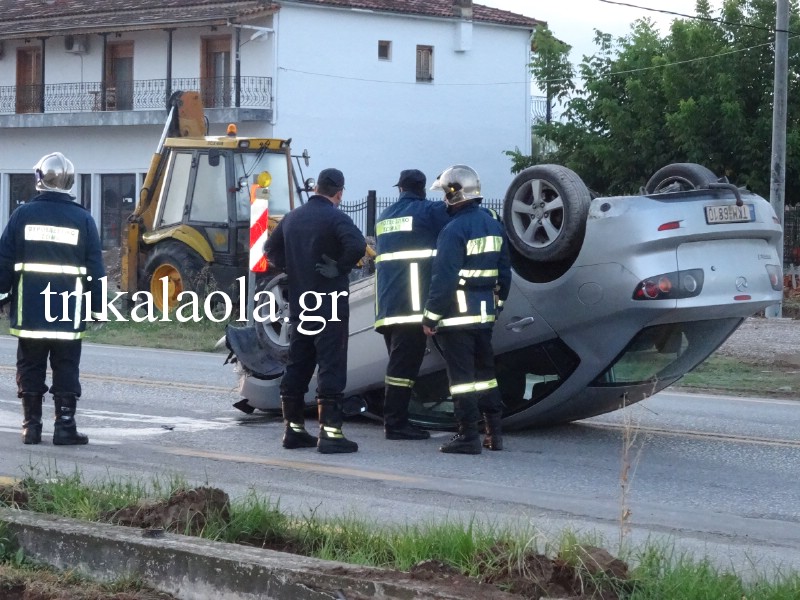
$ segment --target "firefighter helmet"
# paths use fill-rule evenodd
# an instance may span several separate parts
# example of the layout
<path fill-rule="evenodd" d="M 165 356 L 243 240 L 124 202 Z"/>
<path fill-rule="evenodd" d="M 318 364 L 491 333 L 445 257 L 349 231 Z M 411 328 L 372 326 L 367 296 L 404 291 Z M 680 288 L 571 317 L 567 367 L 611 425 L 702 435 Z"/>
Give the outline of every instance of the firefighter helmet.
<path fill-rule="evenodd" d="M 470 200 L 475 200 L 480 201 L 482 198 L 480 180 L 476 171 L 467 165 L 453 165 L 441 173 L 432 186 L 430 190 L 442 190 L 445 194 L 445 201 L 450 207 Z"/>
<path fill-rule="evenodd" d="M 39 191 L 51 191 L 67 193 L 72 189 L 75 179 L 75 175 L 73 163 L 60 152 L 55 152 L 43 156 L 34 167 L 34 171 L 36 179 L 36 189 Z"/>

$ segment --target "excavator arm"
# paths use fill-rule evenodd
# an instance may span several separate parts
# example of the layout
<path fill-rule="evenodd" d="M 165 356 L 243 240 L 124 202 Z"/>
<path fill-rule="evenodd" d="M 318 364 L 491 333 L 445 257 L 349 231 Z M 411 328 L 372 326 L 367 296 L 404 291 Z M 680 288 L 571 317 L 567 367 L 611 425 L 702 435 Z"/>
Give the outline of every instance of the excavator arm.
<path fill-rule="evenodd" d="M 176 91 L 169 99 L 168 107 L 169 113 L 155 153 L 152 158 L 141 191 L 138 203 L 129 218 L 121 250 L 121 268 L 120 287 L 123 292 L 133 292 L 138 289 L 139 251 L 139 243 L 143 235 L 148 229 L 152 229 L 155 216 L 155 200 L 162 185 L 166 158 L 165 142 L 168 137 L 201 138 L 206 134 L 206 124 L 203 105 L 198 91 Z"/>

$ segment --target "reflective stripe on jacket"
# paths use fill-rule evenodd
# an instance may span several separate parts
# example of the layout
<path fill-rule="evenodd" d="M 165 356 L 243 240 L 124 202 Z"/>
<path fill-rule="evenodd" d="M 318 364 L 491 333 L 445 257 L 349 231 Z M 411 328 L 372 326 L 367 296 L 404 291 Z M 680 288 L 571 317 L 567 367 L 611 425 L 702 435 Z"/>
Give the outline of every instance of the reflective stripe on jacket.
<path fill-rule="evenodd" d="M 432 261 L 435 254 L 437 236 L 449 220 L 444 202 L 429 201 L 405 190 L 396 202 L 382 212 L 376 225 L 376 258 L 375 329 L 379 331 L 386 326 L 417 323 L 421 325 L 424 302 L 428 294 Z"/>
<path fill-rule="evenodd" d="M 502 224 L 475 203 L 457 211 L 452 220 L 441 232 L 438 239 L 436 256 L 434 260 L 430 292 L 425 306 L 423 323 L 430 327 L 480 327 L 491 328 L 496 318 L 495 291 L 500 303 L 504 302 L 508 296 L 511 280 L 511 274 L 508 244 Z"/>
<path fill-rule="evenodd" d="M 36 339 L 80 339 L 85 329 L 84 317 L 89 310 L 99 311 L 103 304 L 101 279 L 105 274 L 100 241 L 96 225 L 91 215 L 67 194 L 46 191 L 15 210 L 0 240 L 0 292 L 11 291 L 10 333 L 15 336 Z M 91 292 L 92 306 L 86 306 L 85 292 Z"/>

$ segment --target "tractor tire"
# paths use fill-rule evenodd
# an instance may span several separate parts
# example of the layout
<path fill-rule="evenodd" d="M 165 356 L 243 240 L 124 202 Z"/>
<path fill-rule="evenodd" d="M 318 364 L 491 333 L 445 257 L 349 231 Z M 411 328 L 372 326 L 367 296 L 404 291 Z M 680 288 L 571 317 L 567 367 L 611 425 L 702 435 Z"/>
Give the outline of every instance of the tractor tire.
<path fill-rule="evenodd" d="M 163 312 L 173 309 L 179 304 L 178 297 L 181 292 L 194 292 L 201 296 L 205 291 L 205 284 L 203 280 L 203 273 L 206 263 L 200 255 L 183 243 L 171 240 L 167 240 L 156 245 L 145 264 L 144 273 L 144 284 L 143 288 L 152 294 L 155 306 Z M 167 307 L 164 306 L 164 277 L 168 278 L 166 291 Z"/>

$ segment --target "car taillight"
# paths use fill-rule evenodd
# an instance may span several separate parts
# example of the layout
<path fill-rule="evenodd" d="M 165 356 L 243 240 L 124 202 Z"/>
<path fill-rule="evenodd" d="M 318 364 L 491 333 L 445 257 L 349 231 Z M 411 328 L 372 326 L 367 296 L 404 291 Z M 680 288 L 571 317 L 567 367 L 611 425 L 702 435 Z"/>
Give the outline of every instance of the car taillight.
<path fill-rule="evenodd" d="M 783 289 L 783 283 L 782 270 L 780 265 L 766 265 L 766 269 L 768 274 L 771 286 L 774 290 L 779 291 Z"/>
<path fill-rule="evenodd" d="M 702 268 L 663 274 L 648 278 L 638 283 L 633 294 L 633 300 L 655 300 L 672 299 L 693 297 L 699 295 L 702 289 L 704 277 Z"/>

